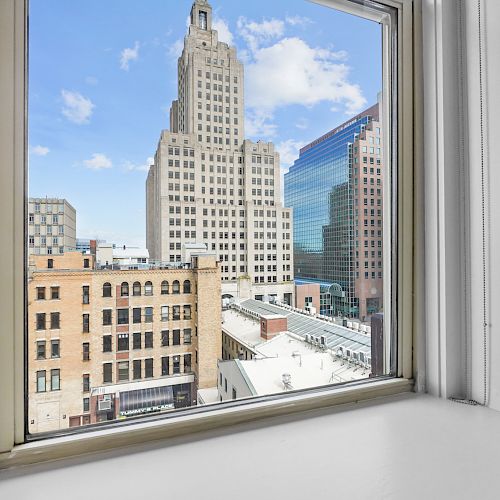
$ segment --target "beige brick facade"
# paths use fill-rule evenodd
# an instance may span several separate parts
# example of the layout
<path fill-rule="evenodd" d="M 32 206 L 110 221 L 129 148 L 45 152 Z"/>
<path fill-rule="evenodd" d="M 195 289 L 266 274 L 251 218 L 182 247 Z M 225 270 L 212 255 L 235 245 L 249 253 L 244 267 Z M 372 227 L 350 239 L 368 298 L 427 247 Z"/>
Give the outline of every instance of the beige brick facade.
<path fill-rule="evenodd" d="M 94 270 L 93 257 L 74 252 L 52 258 L 53 267 L 48 269 L 48 257 L 31 257 L 28 290 L 28 373 L 29 431 L 33 433 L 57 430 L 118 417 L 120 392 L 147 388 L 172 387 L 175 406 L 188 406 L 196 402 L 196 388 L 216 386 L 217 362 L 222 350 L 220 330 L 221 316 L 220 269 L 213 256 L 193 257 L 195 264 L 191 269 L 107 270 Z M 116 406 L 107 414 L 98 414 L 97 403 L 104 394 L 111 394 Z M 128 363 L 128 376 L 118 370 L 119 363 Z M 85 259 L 91 259 L 87 269 Z"/>
<path fill-rule="evenodd" d="M 170 131 L 162 131 L 153 164 L 150 169 L 146 185 L 147 201 L 147 246 L 152 259 L 165 262 L 181 262 L 183 245 L 191 243 L 205 243 L 210 252 L 215 253 L 220 263 L 222 281 L 227 285 L 249 277 L 251 284 L 251 298 L 275 295 L 282 301 L 292 303 L 293 285 L 292 212 L 281 203 L 281 184 L 280 157 L 273 143 L 244 140 L 244 66 L 238 59 L 236 49 L 218 40 L 218 32 L 212 28 L 212 8 L 205 0 L 196 0 L 192 9 L 190 26 L 178 64 L 178 99 L 173 102 L 170 115 Z"/>

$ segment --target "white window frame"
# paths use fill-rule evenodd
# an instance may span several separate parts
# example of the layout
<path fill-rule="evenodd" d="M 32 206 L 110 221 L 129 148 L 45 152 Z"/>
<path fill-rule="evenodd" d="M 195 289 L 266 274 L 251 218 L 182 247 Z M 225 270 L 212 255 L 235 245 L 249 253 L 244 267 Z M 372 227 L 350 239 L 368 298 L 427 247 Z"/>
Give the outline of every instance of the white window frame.
<path fill-rule="evenodd" d="M 27 218 L 25 191 L 25 170 L 27 146 L 25 142 L 26 90 L 27 6 L 25 0 L 3 0 L 0 5 L 0 114 L 2 121 L 0 132 L 0 196 L 3 208 L 0 212 L 0 225 L 5 233 L 13 236 L 4 243 L 3 261 L 9 265 L 0 266 L 0 315 L 2 322 L 0 333 L 0 376 L 2 390 L 0 410 L 0 468 L 51 460 L 156 440 L 265 417 L 282 415 L 334 405 L 387 396 L 412 390 L 416 363 L 412 353 L 414 333 L 423 327 L 414 320 L 413 276 L 415 271 L 413 237 L 420 220 L 413 217 L 413 177 L 418 148 L 414 148 L 415 130 L 420 130 L 421 113 L 417 111 L 421 101 L 421 85 L 415 84 L 421 76 L 420 57 L 414 58 L 414 41 L 420 43 L 420 0 L 378 0 L 378 3 L 398 9 L 397 95 L 398 107 L 398 166 L 397 191 L 399 198 L 398 211 L 397 300 L 398 361 L 397 378 L 303 391 L 298 393 L 260 398 L 243 403 L 236 402 L 167 417 L 111 426 L 25 444 L 25 415 L 24 342 L 24 285 L 25 253 L 19 251 L 25 244 L 25 225 Z M 320 4 L 367 18 L 363 5 L 371 5 L 370 0 L 314 0 Z M 384 60 L 387 74 L 389 53 L 387 46 L 389 31 L 386 25 Z M 375 15 L 372 19 L 381 22 L 383 17 Z"/>

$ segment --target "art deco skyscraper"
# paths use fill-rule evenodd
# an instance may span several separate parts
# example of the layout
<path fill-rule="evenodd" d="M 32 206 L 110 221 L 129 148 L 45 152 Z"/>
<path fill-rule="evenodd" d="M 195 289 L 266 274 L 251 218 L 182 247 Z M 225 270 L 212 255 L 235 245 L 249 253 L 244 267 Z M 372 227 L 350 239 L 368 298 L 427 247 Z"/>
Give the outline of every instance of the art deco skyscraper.
<path fill-rule="evenodd" d="M 216 253 L 221 264 L 223 293 L 255 298 L 272 295 L 291 304 L 293 289 L 292 211 L 283 207 L 281 200 L 280 158 L 272 143 L 254 142 L 244 139 L 244 67 L 237 57 L 236 49 L 218 40 L 218 32 L 212 28 L 212 9 L 206 0 L 196 0 L 191 11 L 191 22 L 178 63 L 178 99 L 173 102 L 170 114 L 170 130 L 162 132 L 155 158 L 147 179 L 147 246 L 152 259 L 167 262 L 181 262 L 184 245 L 205 243 L 209 252 Z"/>

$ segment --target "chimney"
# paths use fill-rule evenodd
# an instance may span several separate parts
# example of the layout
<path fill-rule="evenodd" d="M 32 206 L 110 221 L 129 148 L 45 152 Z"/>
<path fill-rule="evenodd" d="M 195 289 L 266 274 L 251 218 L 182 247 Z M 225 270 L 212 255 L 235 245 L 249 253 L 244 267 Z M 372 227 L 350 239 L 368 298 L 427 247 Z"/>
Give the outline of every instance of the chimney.
<path fill-rule="evenodd" d="M 287 331 L 287 319 L 285 316 L 277 315 L 265 315 L 260 318 L 261 333 L 261 337 L 266 340 L 270 340 L 280 333 Z"/>

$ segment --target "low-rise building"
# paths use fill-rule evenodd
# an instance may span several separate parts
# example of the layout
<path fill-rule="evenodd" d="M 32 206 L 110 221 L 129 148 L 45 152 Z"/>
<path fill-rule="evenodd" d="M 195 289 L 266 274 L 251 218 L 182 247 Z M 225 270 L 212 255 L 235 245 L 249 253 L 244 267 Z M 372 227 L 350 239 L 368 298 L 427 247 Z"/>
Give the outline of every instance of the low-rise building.
<path fill-rule="evenodd" d="M 139 270 L 116 270 L 95 268 L 94 256 L 72 252 L 61 256 L 31 256 L 28 289 L 28 363 L 29 433 L 36 433 L 161 411 L 196 404 L 196 389 L 216 386 L 217 382 L 217 362 L 221 352 L 221 317 L 220 268 L 213 255 L 193 256 L 189 268 L 170 268 L 153 266 Z"/>
<path fill-rule="evenodd" d="M 198 391 L 198 404 L 207 404 L 226 400 L 279 393 L 287 390 L 304 389 L 368 378 L 371 374 L 372 359 L 371 340 L 369 333 L 334 324 L 330 319 L 321 319 L 277 305 L 253 300 L 248 300 L 241 303 L 233 304 L 230 309 L 223 312 L 222 337 L 223 358 L 218 364 L 218 387 Z"/>

